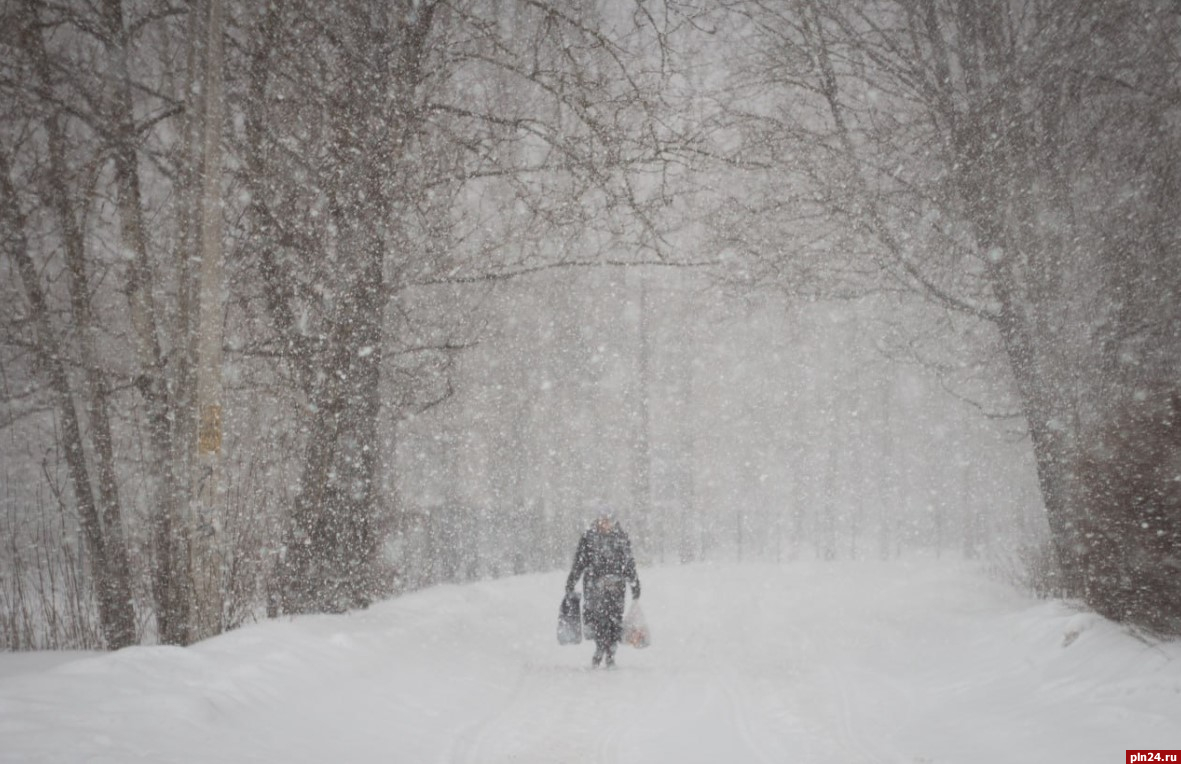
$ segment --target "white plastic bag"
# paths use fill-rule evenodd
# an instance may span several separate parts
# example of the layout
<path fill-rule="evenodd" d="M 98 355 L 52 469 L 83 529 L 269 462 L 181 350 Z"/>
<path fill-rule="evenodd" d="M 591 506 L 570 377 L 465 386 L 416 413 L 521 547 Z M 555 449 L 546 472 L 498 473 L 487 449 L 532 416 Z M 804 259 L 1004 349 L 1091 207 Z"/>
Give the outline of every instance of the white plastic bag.
<path fill-rule="evenodd" d="M 625 616 L 623 623 L 623 642 L 633 647 L 642 649 L 651 645 L 650 632 L 647 622 L 637 601 L 633 600 L 630 608 Z"/>

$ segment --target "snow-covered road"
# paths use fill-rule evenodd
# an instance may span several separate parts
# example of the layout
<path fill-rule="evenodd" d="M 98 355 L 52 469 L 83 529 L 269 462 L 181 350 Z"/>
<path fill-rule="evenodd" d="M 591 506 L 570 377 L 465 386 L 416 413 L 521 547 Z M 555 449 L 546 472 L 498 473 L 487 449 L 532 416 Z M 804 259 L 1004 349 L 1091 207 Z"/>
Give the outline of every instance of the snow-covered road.
<path fill-rule="evenodd" d="M 272 621 L 236 631 L 190 648 L 136 648 L 101 656 L 66 656 L 53 668 L 45 656 L 0 655 L 0 762 L 516 762 L 770 762 L 817 763 L 1121 762 L 1127 748 L 1181 748 L 1181 643 L 1152 644 L 1060 603 L 1032 601 L 960 561 L 906 560 L 899 562 L 804 562 L 780 565 L 710 565 L 641 569 L 645 608 L 655 643 L 647 650 L 620 649 L 618 669 L 590 670 L 591 645 L 559 647 L 553 635 L 563 572 L 431 589 L 381 604 L 365 612 Z"/>

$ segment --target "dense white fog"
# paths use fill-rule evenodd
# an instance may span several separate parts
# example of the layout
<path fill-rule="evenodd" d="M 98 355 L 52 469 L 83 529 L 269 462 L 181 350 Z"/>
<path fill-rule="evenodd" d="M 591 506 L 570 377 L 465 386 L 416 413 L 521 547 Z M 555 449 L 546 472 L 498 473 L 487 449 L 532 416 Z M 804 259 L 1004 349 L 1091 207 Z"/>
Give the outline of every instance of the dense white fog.
<path fill-rule="evenodd" d="M 711 559 L 890 558 L 918 550 L 1000 556 L 1046 537 L 1031 458 L 1017 417 L 990 418 L 964 396 L 968 381 L 990 393 L 998 414 L 1006 397 L 1006 379 L 968 368 L 968 359 L 955 359 L 958 367 L 946 370 L 904 354 L 895 313 L 869 299 L 831 304 L 791 303 L 774 296 L 737 297 L 682 269 L 643 268 L 524 280 L 494 289 L 482 307 L 490 318 L 479 345 L 462 354 L 455 397 L 396 428 L 397 499 L 424 512 L 419 524 L 458 522 L 475 527 L 455 551 L 471 568 L 453 562 L 451 576 L 468 578 L 568 564 L 572 541 L 604 503 L 614 507 L 630 528 L 640 559 L 657 564 Z"/>

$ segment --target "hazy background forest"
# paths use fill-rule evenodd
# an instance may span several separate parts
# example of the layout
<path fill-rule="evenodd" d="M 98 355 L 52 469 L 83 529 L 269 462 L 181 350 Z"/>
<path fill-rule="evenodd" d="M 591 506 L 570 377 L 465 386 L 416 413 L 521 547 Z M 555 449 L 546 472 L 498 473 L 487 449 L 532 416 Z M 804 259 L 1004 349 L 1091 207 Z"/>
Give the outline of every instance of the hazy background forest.
<path fill-rule="evenodd" d="M 1174 3 L 1140 0 L 1064 4 L 1039 0 L 600 0 L 342 0 L 259 4 L 226 0 L 3 1 L 0 20 L 0 641 L 8 650 L 192 642 L 269 614 L 344 611 L 415 587 L 564 567 L 592 511 L 610 504 L 633 536 L 640 566 L 719 560 L 973 555 L 1042 594 L 1079 597 L 1103 614 L 1158 633 L 1181 633 L 1181 395 L 1181 310 L 1177 218 L 1181 208 L 1181 14 Z"/>

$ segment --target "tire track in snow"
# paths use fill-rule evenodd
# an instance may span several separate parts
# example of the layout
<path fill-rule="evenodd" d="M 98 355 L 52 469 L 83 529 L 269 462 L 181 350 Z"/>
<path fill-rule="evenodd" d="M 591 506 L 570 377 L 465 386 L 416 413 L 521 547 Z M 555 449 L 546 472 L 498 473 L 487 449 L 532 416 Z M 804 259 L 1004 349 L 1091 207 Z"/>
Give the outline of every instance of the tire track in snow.
<path fill-rule="evenodd" d="M 859 722 L 855 698 L 872 688 L 865 683 L 850 678 L 850 670 L 857 671 L 856 662 L 849 667 L 835 666 L 827 662 L 832 656 L 823 655 L 824 647 L 818 652 L 814 630 L 807 625 L 792 623 L 787 626 L 792 647 L 792 662 L 801 669 L 815 667 L 815 671 L 801 671 L 798 675 L 799 685 L 793 695 L 797 708 L 797 719 L 809 750 L 803 758 L 810 761 L 838 760 L 850 764 L 872 764 L 899 760 L 898 756 L 882 748 L 882 741 L 870 739 Z M 825 707 L 831 708 L 833 713 L 825 714 L 818 712 Z"/>
<path fill-rule="evenodd" d="M 719 673 L 719 685 L 727 700 L 730 722 L 749 752 L 755 755 L 755 761 L 764 764 L 779 764 L 783 761 L 782 757 L 775 755 L 768 750 L 766 744 L 756 736 L 749 722 L 752 714 L 760 714 L 761 710 L 754 705 L 733 679 L 727 678 L 727 674 Z"/>
<path fill-rule="evenodd" d="M 526 679 L 526 673 L 523 669 L 518 675 L 511 691 L 498 709 L 486 715 L 476 722 L 465 727 L 456 737 L 448 748 L 447 754 L 439 764 L 450 764 L 481 761 L 475 757 L 481 748 L 480 743 L 498 720 L 505 716 L 517 701 L 523 690 Z"/>
<path fill-rule="evenodd" d="M 802 699 L 800 695 L 800 667 L 805 665 L 813 641 L 808 631 L 793 621 L 780 625 L 777 630 L 785 637 L 781 645 L 786 652 L 784 661 L 775 663 L 760 663 L 747 667 L 745 672 L 722 672 L 725 690 L 733 700 L 734 723 L 742 738 L 760 762 L 808 761 L 824 760 L 813 756 L 814 741 L 803 724 L 804 717 L 801 713 Z"/>
<path fill-rule="evenodd" d="M 881 754 L 871 746 L 857 730 L 857 726 L 853 720 L 853 711 L 849 683 L 841 673 L 827 666 L 823 673 L 826 680 L 826 685 L 835 690 L 838 714 L 839 734 L 834 738 L 847 754 L 856 754 L 856 761 L 875 761 L 880 759 Z"/>
<path fill-rule="evenodd" d="M 548 764 L 555 761 L 618 762 L 619 739 L 633 726 L 631 722 L 621 725 L 628 715 L 611 714 L 618 699 L 616 690 L 603 684 L 587 684 L 597 679 L 608 680 L 607 672 L 593 672 L 589 669 L 570 667 L 541 668 L 527 664 L 521 668 L 513 689 L 497 709 L 463 731 L 452 745 L 445 761 L 449 764 L 489 764 L 506 761 L 522 764 L 533 762 Z M 586 731 L 576 736 L 571 731 Z"/>

